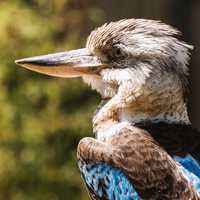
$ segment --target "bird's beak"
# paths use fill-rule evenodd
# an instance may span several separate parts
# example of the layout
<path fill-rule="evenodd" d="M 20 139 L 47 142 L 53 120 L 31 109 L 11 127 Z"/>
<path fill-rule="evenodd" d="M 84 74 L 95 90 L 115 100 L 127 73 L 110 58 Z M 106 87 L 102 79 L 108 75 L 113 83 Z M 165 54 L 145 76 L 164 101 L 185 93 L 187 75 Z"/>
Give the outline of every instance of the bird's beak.
<path fill-rule="evenodd" d="M 33 71 L 40 72 L 38 73 L 46 74 L 51 76 L 67 78 L 74 77 L 78 77 L 82 76 L 86 74 L 98 74 L 101 69 L 106 67 L 106 64 L 102 63 L 100 59 L 97 56 L 91 55 L 91 53 L 85 48 L 81 49 L 69 51 L 51 54 L 33 57 L 16 60 L 15 63 Z"/>

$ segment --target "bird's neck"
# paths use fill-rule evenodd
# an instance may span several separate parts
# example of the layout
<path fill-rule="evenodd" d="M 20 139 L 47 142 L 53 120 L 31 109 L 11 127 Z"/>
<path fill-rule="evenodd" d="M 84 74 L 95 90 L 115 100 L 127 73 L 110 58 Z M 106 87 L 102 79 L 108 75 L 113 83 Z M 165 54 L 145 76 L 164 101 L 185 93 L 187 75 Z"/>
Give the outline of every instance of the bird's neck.
<path fill-rule="evenodd" d="M 131 112 L 131 109 L 125 109 L 123 112 L 119 113 L 119 121 L 126 121 L 131 122 L 134 124 L 146 122 L 146 121 L 149 122 L 155 123 L 160 122 L 165 122 L 169 124 L 175 123 L 178 124 L 189 124 L 190 122 L 188 115 L 187 108 L 186 104 L 184 102 L 183 104 L 177 105 L 176 109 L 170 112 L 162 110 L 164 111 L 162 112 L 163 111 L 156 113 L 157 112 L 148 113 L 150 112 L 145 112 L 135 111 Z"/>
<path fill-rule="evenodd" d="M 190 121 L 188 116 L 187 107 L 186 103 L 183 101 L 178 101 L 177 105 L 171 105 L 172 109 L 171 108 L 171 112 L 163 110 L 163 112 L 151 112 L 143 110 L 131 108 L 127 108 L 122 110 L 118 113 L 118 120 L 115 120 L 114 117 L 106 120 L 104 121 L 99 122 L 95 128 L 95 131 L 97 139 L 104 141 L 117 134 L 120 132 L 120 129 L 126 127 L 128 123 L 129 124 L 135 125 L 143 123 L 156 123 L 163 122 L 169 124 L 190 124 Z M 105 103 L 106 102 L 102 101 L 97 110 L 96 115 L 100 112 L 103 107 L 104 107 Z"/>
<path fill-rule="evenodd" d="M 164 122 L 170 124 L 174 123 L 179 124 L 190 124 L 187 109 L 187 105 L 185 101 L 185 91 L 182 84 L 179 80 L 176 75 L 162 72 L 158 71 L 156 77 L 150 77 L 147 79 L 145 79 L 145 84 L 139 80 L 139 82 L 136 76 L 129 79 L 132 81 L 124 80 L 121 83 L 119 80 L 119 86 L 114 88 L 112 84 L 107 84 L 102 81 L 101 78 L 88 76 L 83 77 L 85 82 L 90 85 L 95 89 L 101 94 L 102 98 L 107 98 L 107 100 L 103 100 L 101 104 L 98 107 L 93 119 L 93 125 L 94 131 L 98 139 L 103 140 L 108 138 L 113 135 L 117 134 L 121 126 L 125 126 L 129 123 L 133 124 L 149 122 L 153 123 Z M 109 77 L 119 77 L 114 73 L 117 71 L 106 71 Z"/>

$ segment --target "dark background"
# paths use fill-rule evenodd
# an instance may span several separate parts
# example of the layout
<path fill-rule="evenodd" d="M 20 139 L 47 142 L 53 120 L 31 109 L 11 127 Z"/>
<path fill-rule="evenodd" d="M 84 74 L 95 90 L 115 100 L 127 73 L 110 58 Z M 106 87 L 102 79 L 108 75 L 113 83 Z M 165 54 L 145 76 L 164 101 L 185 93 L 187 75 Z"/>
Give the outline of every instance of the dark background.
<path fill-rule="evenodd" d="M 183 33 L 184 40 L 195 46 L 190 67 L 191 73 L 191 87 L 189 111 L 194 126 L 200 128 L 200 95 L 199 90 L 200 78 L 200 0 L 103 0 L 99 1 L 95 0 L 12 0 L 2 1 L 0 3 L 0 122 L 0 200 L 83 200 L 88 199 L 76 165 L 76 147 L 80 138 L 92 135 L 90 118 L 100 98 L 78 79 L 68 80 L 49 77 L 32 72 L 16 66 L 13 61 L 18 58 L 83 47 L 87 37 L 91 30 L 105 22 L 126 18 L 147 18 L 160 20 L 179 28 Z"/>

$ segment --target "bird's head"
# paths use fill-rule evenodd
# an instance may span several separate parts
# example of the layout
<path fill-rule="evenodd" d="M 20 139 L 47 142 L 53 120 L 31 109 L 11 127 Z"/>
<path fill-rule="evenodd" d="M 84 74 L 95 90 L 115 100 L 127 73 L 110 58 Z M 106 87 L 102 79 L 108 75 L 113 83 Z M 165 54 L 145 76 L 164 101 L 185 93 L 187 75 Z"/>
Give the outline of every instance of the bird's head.
<path fill-rule="evenodd" d="M 131 109 L 135 115 L 139 115 L 145 117 L 148 115 L 154 117 L 164 115 L 172 115 L 181 119 L 180 121 L 188 121 L 184 98 L 187 90 L 187 80 L 188 70 L 187 66 L 189 59 L 189 51 L 193 47 L 177 39 L 179 32 L 175 29 L 158 21 L 139 19 L 127 19 L 105 24 L 91 32 L 86 43 L 86 48 L 59 53 L 17 60 L 16 63 L 34 71 L 53 76 L 62 77 L 82 77 L 92 88 L 97 90 L 104 99 L 111 99 L 118 95 L 125 107 L 119 109 L 119 111 L 128 113 Z"/>

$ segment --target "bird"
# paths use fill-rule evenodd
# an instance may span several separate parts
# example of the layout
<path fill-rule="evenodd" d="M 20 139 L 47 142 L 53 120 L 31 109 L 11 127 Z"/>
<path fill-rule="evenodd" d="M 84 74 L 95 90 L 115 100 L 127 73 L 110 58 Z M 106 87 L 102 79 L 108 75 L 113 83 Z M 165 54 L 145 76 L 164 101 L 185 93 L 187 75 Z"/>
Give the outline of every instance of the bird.
<path fill-rule="evenodd" d="M 94 137 L 86 137 L 81 139 L 77 148 L 77 161 L 79 169 L 91 199 L 96 200 L 200 200 L 200 132 L 193 127 L 188 117 L 187 104 L 189 92 L 188 82 L 190 57 L 193 46 L 188 44 L 181 39 L 181 33 L 177 29 L 158 20 L 142 19 L 136 19 L 132 18 L 106 23 L 92 31 L 87 40 L 85 48 L 20 59 L 14 62 L 19 65 L 33 71 L 56 77 L 67 78 L 81 77 L 84 81 L 101 95 L 101 101 L 95 112 L 92 120 Z"/>

